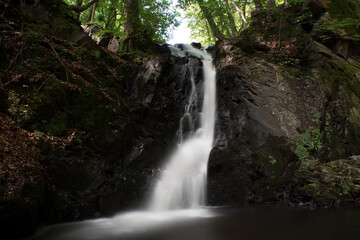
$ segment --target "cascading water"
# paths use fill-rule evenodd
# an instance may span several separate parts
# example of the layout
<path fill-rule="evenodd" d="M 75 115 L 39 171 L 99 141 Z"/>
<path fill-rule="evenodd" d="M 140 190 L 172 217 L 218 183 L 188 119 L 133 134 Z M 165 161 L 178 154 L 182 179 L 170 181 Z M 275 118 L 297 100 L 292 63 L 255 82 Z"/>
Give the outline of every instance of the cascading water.
<path fill-rule="evenodd" d="M 189 138 L 183 141 L 182 126 L 183 121 L 186 120 L 192 129 L 194 126 L 194 120 L 190 114 L 190 110 L 195 103 L 197 98 L 195 88 L 194 78 L 191 78 L 192 84 L 192 89 L 189 98 L 188 104 L 185 108 L 185 113 L 180 122 L 180 129 L 179 129 L 181 140 L 177 150 L 170 158 L 156 186 L 149 205 L 149 209 L 153 211 L 159 211 L 188 208 L 197 208 L 205 204 L 207 172 L 207 165 L 209 154 L 212 148 L 214 131 L 216 104 L 216 83 L 215 79 L 216 73 L 211 56 L 200 50 L 194 48 L 189 45 L 184 45 L 184 52 L 187 54 L 195 56 L 203 59 L 204 83 L 204 96 L 202 110 L 200 114 L 201 120 L 200 128 L 195 131 Z M 181 55 L 183 52 L 175 51 L 176 55 Z"/>
<path fill-rule="evenodd" d="M 179 222 L 184 222 L 190 219 L 195 219 L 213 217 L 213 213 L 207 209 L 199 209 L 205 204 L 207 172 L 207 165 L 209 154 L 212 148 L 214 131 L 216 104 L 216 85 L 215 78 L 216 72 L 212 62 L 212 58 L 206 53 L 194 48 L 189 45 L 184 45 L 184 51 L 176 50 L 176 55 L 182 57 L 189 55 L 195 56 L 203 60 L 204 82 L 203 86 L 204 96 L 201 113 L 195 113 L 196 105 L 198 98 L 196 94 L 196 87 L 194 82 L 194 78 L 191 78 L 192 87 L 184 115 L 181 119 L 179 133 L 180 139 L 178 148 L 170 158 L 157 184 L 149 203 L 148 209 L 144 211 L 135 211 L 117 215 L 112 218 L 103 218 L 92 220 L 57 225 L 44 229 L 31 239 L 40 240 L 61 240 L 74 239 L 78 240 L 99 239 L 119 239 L 120 236 L 124 237 L 128 234 L 137 234 L 171 225 L 175 225 Z M 189 125 L 190 131 L 184 138 L 183 129 L 184 122 Z M 200 117 L 201 121 L 198 129 L 195 129 L 195 117 Z"/>

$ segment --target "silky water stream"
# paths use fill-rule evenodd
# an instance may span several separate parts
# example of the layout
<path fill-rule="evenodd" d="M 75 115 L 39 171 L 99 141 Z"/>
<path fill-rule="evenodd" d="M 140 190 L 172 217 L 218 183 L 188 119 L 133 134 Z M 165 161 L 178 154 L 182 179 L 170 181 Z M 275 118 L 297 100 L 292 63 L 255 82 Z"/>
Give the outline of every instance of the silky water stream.
<path fill-rule="evenodd" d="M 33 239 L 120 239 L 131 233 L 139 233 L 160 227 L 164 227 L 176 222 L 193 219 L 211 217 L 212 214 L 210 210 L 204 208 L 206 198 L 207 162 L 213 143 L 216 107 L 216 72 L 210 55 L 204 51 L 194 48 L 190 45 L 184 45 L 182 50 L 175 47 L 171 47 L 172 54 L 178 57 L 184 57 L 189 55 L 197 57 L 203 61 L 203 75 L 204 75 L 202 108 L 200 113 L 192 111 L 197 103 L 198 97 L 196 93 L 196 88 L 193 77 L 190 78 L 192 88 L 188 100 L 183 117 L 180 120 L 179 134 L 180 140 L 177 148 L 167 161 L 163 171 L 157 183 L 146 209 L 142 211 L 124 213 L 111 218 L 105 218 L 52 226 L 44 229 L 37 234 Z M 182 126 L 185 123 L 191 126 L 191 130 L 186 139 L 184 136 Z M 200 126 L 195 130 L 195 118 L 200 118 Z"/>
<path fill-rule="evenodd" d="M 122 239 L 127 240 L 153 239 L 160 240 L 208 240 L 251 239 L 255 240 L 270 239 L 281 239 L 285 240 L 294 239 L 360 239 L 360 209 L 327 211 L 329 210 L 312 211 L 279 207 L 215 208 L 205 208 L 206 198 L 207 163 L 213 142 L 216 107 L 216 84 L 215 77 L 216 73 L 210 55 L 185 44 L 183 50 L 172 47 L 172 54 L 179 57 L 191 55 L 202 59 L 204 75 L 202 110 L 198 114 L 194 109 L 198 100 L 194 79 L 190 79 L 192 87 L 184 113 L 180 120 L 179 135 L 180 139 L 178 148 L 166 162 L 162 174 L 155 184 L 155 188 L 149 200 L 145 210 L 123 213 L 110 218 L 104 218 L 56 225 L 44 228 L 30 239 L 36 240 L 118 240 Z M 182 128 L 186 124 L 191 132 L 184 133 Z M 196 124 L 196 118 L 200 117 L 200 124 Z"/>

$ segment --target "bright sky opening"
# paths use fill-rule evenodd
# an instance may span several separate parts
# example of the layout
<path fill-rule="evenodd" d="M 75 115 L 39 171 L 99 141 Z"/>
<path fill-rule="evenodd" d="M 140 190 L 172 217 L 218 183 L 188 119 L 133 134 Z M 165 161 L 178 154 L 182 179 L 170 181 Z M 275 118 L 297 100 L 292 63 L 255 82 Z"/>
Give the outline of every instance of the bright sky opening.
<path fill-rule="evenodd" d="M 180 10 L 181 18 L 181 22 L 180 26 L 176 29 L 175 29 L 173 33 L 173 37 L 169 40 L 168 39 L 167 43 L 172 44 L 181 43 L 185 43 L 189 44 L 194 41 L 191 38 L 191 32 L 189 28 L 188 27 L 188 20 L 184 18 L 184 12 Z M 178 1 L 174 0 L 173 0 L 173 5 L 176 5 Z"/>
<path fill-rule="evenodd" d="M 188 24 L 187 20 L 183 19 L 179 27 L 175 30 L 174 31 L 172 39 L 171 39 L 167 42 L 170 44 L 182 43 L 186 43 L 190 44 L 192 42 L 190 29 L 186 26 L 188 26 Z"/>

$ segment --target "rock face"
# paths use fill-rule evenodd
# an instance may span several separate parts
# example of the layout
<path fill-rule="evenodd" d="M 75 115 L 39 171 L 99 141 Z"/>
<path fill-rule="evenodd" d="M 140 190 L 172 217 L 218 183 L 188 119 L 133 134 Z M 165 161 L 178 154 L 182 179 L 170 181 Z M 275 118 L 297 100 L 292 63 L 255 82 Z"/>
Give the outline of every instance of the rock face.
<path fill-rule="evenodd" d="M 298 133 L 310 128 L 320 128 L 319 122 L 315 121 L 314 114 L 324 115 L 327 102 L 327 89 L 310 73 L 302 75 L 301 80 L 287 75 L 280 67 L 259 57 L 250 56 L 245 53 L 233 43 L 225 41 L 218 45 L 217 54 L 218 82 L 218 108 L 219 120 L 217 124 L 217 133 L 215 147 L 211 154 L 209 165 L 209 178 L 210 204 L 229 204 L 271 201 L 284 198 L 283 193 L 286 189 L 286 185 L 297 166 L 297 157 L 295 153 L 295 147 L 293 143 L 298 137 Z M 219 180 L 218 176 L 222 178 L 229 175 L 233 177 L 226 179 L 228 187 L 223 188 L 224 184 Z M 221 194 L 216 193 L 221 189 Z M 237 184 L 232 184 L 235 180 Z"/>
<path fill-rule="evenodd" d="M 197 95 L 201 94 L 202 65 L 200 60 L 194 57 L 189 57 L 179 58 L 168 54 L 160 56 L 155 56 L 148 59 L 141 67 L 135 79 L 131 84 L 131 91 L 133 98 L 143 106 L 139 111 L 141 115 L 139 119 L 139 123 L 142 127 L 141 139 L 147 139 L 140 155 L 133 159 L 135 165 L 139 166 L 160 166 L 159 160 L 164 160 L 163 158 L 167 155 L 167 151 L 171 151 L 177 144 L 176 133 L 179 127 L 180 119 L 184 112 L 185 108 L 191 88 L 191 80 L 192 75 L 197 86 Z M 198 109 L 202 102 L 198 101 Z M 144 141 L 139 139 L 139 142 Z"/>
<path fill-rule="evenodd" d="M 238 39 L 221 41 L 216 44 L 215 50 L 218 81 L 218 119 L 216 129 L 216 142 L 209 159 L 208 172 L 209 181 L 208 188 L 210 205 L 222 205 L 258 203 L 282 201 L 296 201 L 292 194 L 290 182 L 299 164 L 299 159 L 312 158 L 328 161 L 359 154 L 359 121 L 355 120 L 359 107 L 359 93 L 354 86 L 358 84 L 357 75 L 360 69 L 353 64 L 356 57 L 347 57 L 335 49 L 315 41 L 308 34 L 309 29 L 302 24 L 294 26 L 291 19 L 294 15 L 291 9 L 282 11 L 283 31 L 281 39 L 270 29 L 263 29 L 258 21 L 279 21 L 279 9 L 274 12 L 260 12 L 255 16 L 246 36 Z M 350 199 L 357 202 L 358 194 Z M 317 19 L 309 19 L 311 23 Z M 292 31 L 298 31 L 293 36 Z M 322 15 L 315 15 L 318 19 Z"/>

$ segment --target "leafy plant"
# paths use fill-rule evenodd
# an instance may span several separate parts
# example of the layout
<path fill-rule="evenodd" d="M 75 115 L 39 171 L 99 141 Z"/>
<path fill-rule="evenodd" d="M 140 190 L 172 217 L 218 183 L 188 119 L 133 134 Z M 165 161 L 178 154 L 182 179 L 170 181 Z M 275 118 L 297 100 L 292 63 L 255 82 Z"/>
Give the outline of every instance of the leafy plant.
<path fill-rule="evenodd" d="M 322 148 L 322 145 L 323 133 L 320 129 L 316 128 L 314 129 L 307 129 L 305 133 L 299 134 L 299 141 L 296 142 L 296 145 L 295 154 L 301 159 L 309 158 L 312 154 L 313 153 Z"/>
<path fill-rule="evenodd" d="M 271 165 L 275 165 L 277 161 L 273 156 L 269 155 L 269 161 Z"/>

